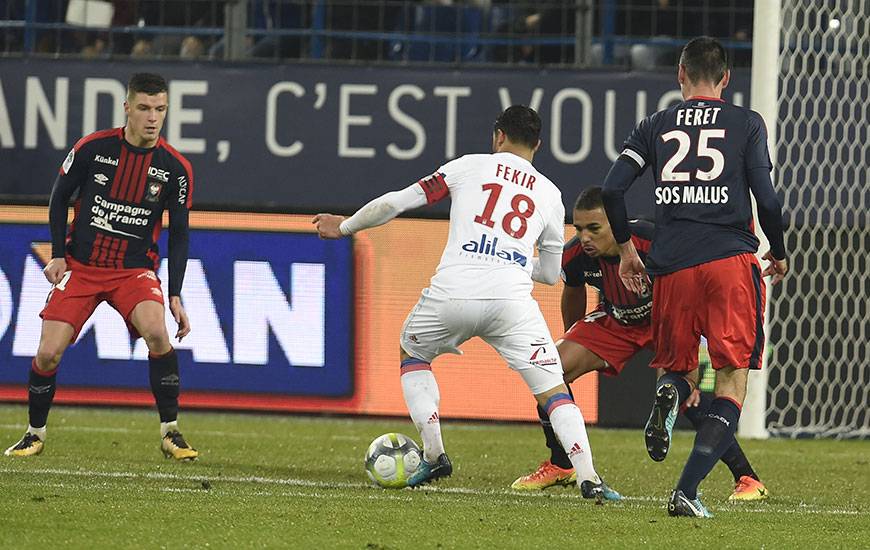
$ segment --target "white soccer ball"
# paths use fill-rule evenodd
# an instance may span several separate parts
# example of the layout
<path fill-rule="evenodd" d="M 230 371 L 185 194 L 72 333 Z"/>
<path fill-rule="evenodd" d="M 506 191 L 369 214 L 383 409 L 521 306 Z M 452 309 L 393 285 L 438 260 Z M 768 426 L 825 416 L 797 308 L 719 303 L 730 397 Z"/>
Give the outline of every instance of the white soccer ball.
<path fill-rule="evenodd" d="M 378 437 L 370 444 L 365 457 L 365 465 L 368 476 L 376 484 L 385 488 L 402 488 L 407 486 L 407 479 L 418 470 L 421 461 L 422 453 L 418 445 L 410 437 L 397 433 L 388 433 Z"/>

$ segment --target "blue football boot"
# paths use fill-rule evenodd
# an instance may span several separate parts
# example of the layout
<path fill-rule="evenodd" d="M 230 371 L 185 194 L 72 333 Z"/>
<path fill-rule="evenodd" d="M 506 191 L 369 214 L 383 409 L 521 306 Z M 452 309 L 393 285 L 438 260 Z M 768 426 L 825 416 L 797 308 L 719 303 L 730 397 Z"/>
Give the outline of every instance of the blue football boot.
<path fill-rule="evenodd" d="M 603 501 L 619 501 L 624 498 L 616 491 L 611 488 L 602 480 L 597 485 L 590 480 L 584 480 L 580 485 L 581 493 L 584 499 L 595 499 L 597 504 L 603 504 Z"/>
<path fill-rule="evenodd" d="M 407 483 L 409 487 L 416 487 L 421 485 L 430 483 L 435 480 L 444 477 L 449 477 L 453 470 L 452 465 L 446 453 L 442 453 L 434 463 L 428 463 L 425 459 L 421 461 L 420 465 L 416 472 L 409 477 Z"/>
<path fill-rule="evenodd" d="M 702 503 L 699 498 L 693 499 L 688 499 L 683 492 L 679 490 L 675 490 L 672 495 L 668 503 L 668 515 L 676 517 L 680 516 L 687 517 L 712 518 L 713 516 Z"/>

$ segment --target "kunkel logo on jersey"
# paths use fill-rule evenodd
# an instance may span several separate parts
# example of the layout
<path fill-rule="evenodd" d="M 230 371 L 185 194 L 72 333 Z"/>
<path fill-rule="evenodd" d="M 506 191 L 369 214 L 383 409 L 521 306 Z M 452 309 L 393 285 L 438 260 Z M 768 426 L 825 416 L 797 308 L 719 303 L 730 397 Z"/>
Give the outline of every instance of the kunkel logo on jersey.
<path fill-rule="evenodd" d="M 118 160 L 110 157 L 105 157 L 99 154 L 94 157 L 95 162 L 116 166 L 118 166 Z"/>

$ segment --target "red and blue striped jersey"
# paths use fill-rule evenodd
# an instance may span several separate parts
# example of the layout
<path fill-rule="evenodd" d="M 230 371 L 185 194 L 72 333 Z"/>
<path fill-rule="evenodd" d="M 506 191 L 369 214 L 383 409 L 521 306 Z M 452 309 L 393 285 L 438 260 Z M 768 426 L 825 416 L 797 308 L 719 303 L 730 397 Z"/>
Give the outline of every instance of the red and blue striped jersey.
<path fill-rule="evenodd" d="M 124 128 L 114 128 L 93 133 L 80 139 L 69 153 L 60 169 L 52 194 L 52 209 L 59 210 L 52 218 L 53 257 L 69 256 L 86 265 L 108 268 L 142 268 L 157 269 L 159 259 L 158 240 L 162 227 L 163 212 L 168 209 L 170 216 L 170 255 L 173 255 L 173 226 L 185 235 L 175 242 L 183 244 L 177 252 L 183 254 L 182 263 L 186 262 L 188 213 L 191 206 L 194 180 L 192 167 L 185 157 L 172 147 L 161 137 L 153 148 L 134 147 L 124 139 Z M 75 215 L 67 233 L 65 225 L 67 203 L 74 196 Z M 64 223 L 55 228 L 57 218 Z M 178 280 L 176 292 L 181 288 Z"/>
<path fill-rule="evenodd" d="M 587 284 L 597 289 L 600 294 L 604 311 L 622 325 L 635 325 L 648 324 L 650 320 L 652 304 L 651 292 L 640 297 L 626 288 L 619 276 L 620 256 L 605 256 L 591 257 L 584 252 L 579 238 L 575 237 L 565 244 L 562 259 L 562 277 L 567 287 L 580 287 Z M 629 224 L 632 240 L 642 261 L 646 261 L 647 254 L 651 243 L 653 228 L 651 223 L 640 220 L 631 220 Z"/>

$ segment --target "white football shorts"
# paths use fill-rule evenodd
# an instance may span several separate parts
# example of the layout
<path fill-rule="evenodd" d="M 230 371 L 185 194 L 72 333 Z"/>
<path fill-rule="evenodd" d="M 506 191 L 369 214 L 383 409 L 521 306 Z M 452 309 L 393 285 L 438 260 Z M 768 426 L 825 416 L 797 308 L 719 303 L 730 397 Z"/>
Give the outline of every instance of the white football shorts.
<path fill-rule="evenodd" d="M 432 363 L 437 356 L 446 353 L 462 354 L 458 346 L 475 336 L 480 337 L 496 350 L 512 369 L 521 375 L 533 394 L 542 393 L 564 383 L 562 364 L 547 325 L 536 301 L 531 297 L 519 300 L 489 299 L 455 299 L 433 292 L 428 288 L 423 290 L 421 298 L 409 314 L 403 326 L 400 340 L 401 346 L 409 356 Z"/>

